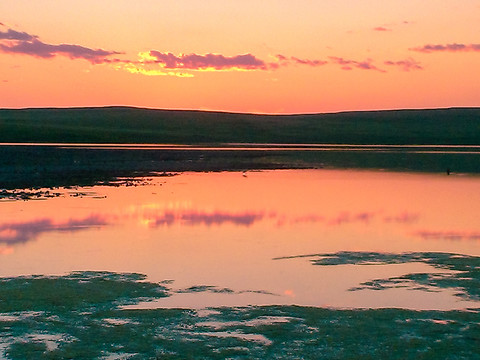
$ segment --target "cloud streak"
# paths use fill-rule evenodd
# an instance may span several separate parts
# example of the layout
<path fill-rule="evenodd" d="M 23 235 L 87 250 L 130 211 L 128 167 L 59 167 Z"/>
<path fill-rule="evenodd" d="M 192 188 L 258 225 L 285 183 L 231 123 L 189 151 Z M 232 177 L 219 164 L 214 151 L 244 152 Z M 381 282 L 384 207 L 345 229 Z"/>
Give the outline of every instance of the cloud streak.
<path fill-rule="evenodd" d="M 4 53 L 26 55 L 46 59 L 53 58 L 58 55 L 67 57 L 71 59 L 83 59 L 95 64 L 103 63 L 108 56 L 122 54 L 116 51 L 109 51 L 101 49 L 94 49 L 79 45 L 73 44 L 50 44 L 40 41 L 38 36 L 10 29 L 4 31 L 0 31 L 0 51 Z"/>
<path fill-rule="evenodd" d="M 182 54 L 176 55 L 169 52 L 161 52 L 156 50 L 152 50 L 147 52 L 142 52 L 138 54 L 139 59 L 134 61 L 115 59 L 109 59 L 104 61 L 112 64 L 118 69 L 122 69 L 130 72 L 144 75 L 155 76 L 169 75 L 183 77 L 193 77 L 192 71 L 273 71 L 282 67 L 286 67 L 294 65 L 316 67 L 328 64 L 328 61 L 313 59 L 304 59 L 292 56 L 276 55 L 274 57 L 275 61 L 269 62 L 263 60 L 250 53 L 240 55 L 228 56 L 210 53 L 204 54 Z"/>
<path fill-rule="evenodd" d="M 403 71 L 409 72 L 410 71 L 419 70 L 423 70 L 423 68 L 419 62 L 413 59 L 409 58 L 408 59 L 396 61 L 388 60 L 384 62 L 385 65 L 390 66 L 395 66 L 399 68 Z"/>
<path fill-rule="evenodd" d="M 409 49 L 413 51 L 425 53 L 444 52 L 480 52 L 480 44 L 469 44 L 453 43 L 451 44 L 437 44 L 435 45 L 429 44 L 422 46 Z"/>
<path fill-rule="evenodd" d="M 376 67 L 376 66 L 372 64 L 373 60 L 369 59 L 363 61 L 359 61 L 347 59 L 340 57 L 330 56 L 329 59 L 335 64 L 340 65 L 342 70 L 351 70 L 354 68 L 356 68 L 364 70 L 372 70 L 381 72 L 385 72 L 385 70 L 380 69 Z"/>
<path fill-rule="evenodd" d="M 138 53 L 138 59 L 123 59 L 115 55 L 125 54 L 123 52 L 91 48 L 82 45 L 66 43 L 52 44 L 42 41 L 38 36 L 9 28 L 0 23 L 0 52 L 11 54 L 30 56 L 43 59 L 51 59 L 59 56 L 66 57 L 73 60 L 82 59 L 94 64 L 103 64 L 115 69 L 148 76 L 164 76 L 193 77 L 196 71 L 274 71 L 280 68 L 294 66 L 319 67 L 327 65 L 337 65 L 343 70 L 351 70 L 355 69 L 387 72 L 373 64 L 372 58 L 361 61 L 349 59 L 337 56 L 331 56 L 326 59 L 312 59 L 276 54 L 273 61 L 266 61 L 251 53 L 239 54 L 231 56 L 215 53 L 198 54 L 194 53 L 184 54 L 176 54 L 154 50 Z M 419 70 L 423 69 L 419 63 L 412 59 L 395 61 L 391 60 L 384 61 L 384 65 L 397 68 L 404 71 Z M 439 50 L 439 45 L 429 45 L 424 48 Z M 376 27 L 375 31 L 386 31 L 390 29 L 383 27 Z M 465 47 L 474 49 L 478 46 L 480 51 L 480 45 L 472 44 Z M 460 51 L 461 44 L 455 44 L 456 48 Z"/>
<path fill-rule="evenodd" d="M 234 213 L 219 211 L 209 212 L 190 210 L 183 210 L 181 211 L 165 211 L 164 213 L 152 216 L 146 218 L 146 222 L 149 226 L 154 227 L 165 225 L 172 225 L 178 223 L 189 225 L 202 225 L 211 226 L 213 225 L 218 226 L 228 223 L 243 226 L 249 226 L 261 220 L 265 217 L 265 213 L 248 212 Z"/>
<path fill-rule="evenodd" d="M 281 66 L 288 66 L 292 64 L 297 65 L 305 65 L 313 67 L 322 66 L 328 64 L 328 61 L 315 59 L 302 59 L 294 56 L 288 57 L 281 54 L 276 54 L 275 57 L 276 62 L 272 63 L 269 64 L 270 68 L 274 68 L 273 69 L 277 68 Z"/>
<path fill-rule="evenodd" d="M 0 40 L 7 40 L 26 41 L 33 41 L 38 38 L 36 37 L 38 36 L 31 35 L 25 32 L 19 32 L 12 29 L 7 29 L 7 31 L 3 32 L 4 31 L 0 31 Z"/>
<path fill-rule="evenodd" d="M 462 241 L 462 240 L 479 241 L 480 239 L 480 232 L 471 231 L 438 231 L 420 230 L 412 234 L 426 240 L 441 240 Z"/>
<path fill-rule="evenodd" d="M 87 217 L 79 219 L 70 219 L 66 221 L 57 223 L 48 218 L 41 219 L 24 222 L 8 223 L 0 224 L 0 244 L 3 243 L 9 245 L 24 243 L 35 239 L 43 233 L 58 231 L 77 231 L 91 227 L 105 225 L 107 224 L 106 218 L 99 215 L 91 215 Z"/>
<path fill-rule="evenodd" d="M 194 54 L 187 54 L 175 55 L 171 53 L 159 52 L 161 51 L 153 50 L 149 52 L 150 58 L 150 62 L 154 62 L 159 64 L 166 69 L 202 70 L 212 69 L 217 70 L 235 69 L 252 70 L 260 69 L 265 70 L 267 69 L 267 65 L 264 61 L 257 58 L 251 54 L 247 54 L 232 56 L 228 57 L 220 54 L 215 54 L 209 53 L 204 55 Z"/>
<path fill-rule="evenodd" d="M 391 31 L 393 30 L 382 26 L 378 26 L 378 27 L 373 28 L 374 31 L 385 32 Z"/>

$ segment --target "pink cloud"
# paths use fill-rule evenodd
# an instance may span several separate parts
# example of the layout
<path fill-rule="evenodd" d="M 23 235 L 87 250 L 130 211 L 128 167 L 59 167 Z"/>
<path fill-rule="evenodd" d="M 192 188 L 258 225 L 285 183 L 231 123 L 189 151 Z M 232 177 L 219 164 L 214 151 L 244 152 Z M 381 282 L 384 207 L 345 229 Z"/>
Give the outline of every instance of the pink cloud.
<path fill-rule="evenodd" d="M 267 65 L 264 61 L 257 58 L 251 54 L 238 55 L 230 57 L 219 54 L 215 54 L 209 53 L 204 55 L 192 54 L 187 54 L 175 55 L 171 53 L 165 53 L 153 50 L 148 54 L 155 59 L 152 62 L 163 64 L 164 68 L 169 69 L 179 69 L 198 70 L 212 68 L 216 70 L 221 70 L 235 68 L 249 70 L 261 69 L 263 70 L 267 69 Z"/>
<path fill-rule="evenodd" d="M 281 67 L 296 66 L 302 66 L 317 67 L 329 64 L 340 65 L 343 70 L 363 69 L 386 72 L 373 64 L 373 60 L 369 59 L 362 61 L 352 60 L 334 56 L 330 56 L 328 60 L 302 58 L 294 56 L 276 55 L 276 61 L 267 62 L 250 53 L 231 56 L 211 53 L 203 54 L 197 54 L 193 53 L 176 55 L 172 53 L 153 50 L 146 53 L 139 53 L 139 60 L 120 59 L 112 56 L 124 53 L 100 49 L 96 49 L 74 44 L 51 44 L 41 41 L 38 36 L 15 30 L 2 26 L 5 30 L 0 32 L 0 51 L 4 53 L 26 55 L 46 59 L 62 56 L 72 59 L 81 59 L 86 60 L 93 64 L 109 64 L 118 69 L 122 69 L 136 74 L 151 75 L 168 75 L 186 77 L 193 77 L 190 71 L 207 70 L 223 71 L 228 70 L 275 70 Z M 385 61 L 386 65 L 398 67 L 405 71 L 421 69 L 419 63 L 410 59 L 398 61 Z"/>
<path fill-rule="evenodd" d="M 322 66 L 328 64 L 328 61 L 321 60 L 315 59 L 304 59 L 292 56 L 290 57 L 285 56 L 281 54 L 274 55 L 278 62 L 279 63 L 271 63 L 270 66 L 275 68 L 281 66 L 288 66 L 292 64 L 299 65 L 304 65 L 313 67 Z"/>
<path fill-rule="evenodd" d="M 104 49 L 93 49 L 79 45 L 73 44 L 48 44 L 39 40 L 38 36 L 29 34 L 25 32 L 21 32 L 11 29 L 7 29 L 7 31 L 0 31 L 0 51 L 6 53 L 26 55 L 47 59 L 60 55 L 68 57 L 71 59 L 83 59 L 95 64 L 105 62 L 105 58 L 112 55 L 120 54 L 120 52 L 103 50 Z"/>
<path fill-rule="evenodd" d="M 391 31 L 393 30 L 382 26 L 379 26 L 372 29 L 375 31 L 385 32 L 387 31 Z"/>
<path fill-rule="evenodd" d="M 328 63 L 327 61 L 320 60 L 316 60 L 300 59 L 295 57 L 291 57 L 292 60 L 296 63 L 302 65 L 306 65 L 314 67 L 324 65 Z"/>
<path fill-rule="evenodd" d="M 388 60 L 384 62 L 385 65 L 392 66 L 396 66 L 400 68 L 400 69 L 404 71 L 419 70 L 423 70 L 423 68 L 419 62 L 413 59 L 409 58 L 404 60 L 394 61 Z"/>
<path fill-rule="evenodd" d="M 357 68 L 365 70 L 373 70 L 381 72 L 386 72 L 383 70 L 378 68 L 372 64 L 372 60 L 368 59 L 364 61 L 360 61 L 345 59 L 341 57 L 330 56 L 329 59 L 334 63 L 340 65 L 343 70 L 352 70 L 353 68 Z"/>
<path fill-rule="evenodd" d="M 8 53 L 20 54 L 43 58 L 52 58 L 58 55 L 68 56 L 71 59 L 84 59 L 96 64 L 104 62 L 104 57 L 110 56 L 116 54 L 120 54 L 119 52 L 102 50 L 103 49 L 92 49 L 78 45 L 66 44 L 53 45 L 44 43 L 35 39 L 31 41 L 19 41 L 13 44 L 0 44 L 1 51 Z"/>
<path fill-rule="evenodd" d="M 426 53 L 439 52 L 475 52 L 480 51 L 480 44 L 467 44 L 454 43 L 445 45 L 439 44 L 433 45 L 429 44 L 419 47 L 412 48 L 409 50 Z"/>
<path fill-rule="evenodd" d="M 19 32 L 12 29 L 6 29 L 8 30 L 4 32 L 0 31 L 0 40 L 10 40 L 27 41 L 31 41 L 35 40 L 38 36 L 31 35 L 25 32 Z"/>
<path fill-rule="evenodd" d="M 274 56 L 276 57 L 278 61 L 285 62 L 283 61 L 288 62 L 289 60 L 289 58 L 281 54 L 278 54 Z"/>

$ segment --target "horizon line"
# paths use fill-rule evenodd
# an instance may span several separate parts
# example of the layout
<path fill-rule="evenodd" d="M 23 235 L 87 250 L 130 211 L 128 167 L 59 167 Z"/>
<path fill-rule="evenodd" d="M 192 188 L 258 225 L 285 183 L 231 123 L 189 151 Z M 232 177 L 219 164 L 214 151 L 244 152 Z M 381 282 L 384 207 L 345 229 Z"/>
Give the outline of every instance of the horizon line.
<path fill-rule="evenodd" d="M 117 108 L 145 110 L 160 111 L 185 112 L 201 112 L 208 113 L 231 114 L 243 115 L 266 116 L 294 116 L 317 115 L 339 114 L 346 113 L 360 113 L 383 112 L 408 111 L 457 110 L 466 109 L 474 110 L 479 109 L 480 111 L 480 106 L 458 106 L 436 107 L 414 108 L 388 108 L 374 109 L 352 110 L 345 110 L 321 112 L 280 113 L 254 112 L 247 112 L 224 110 L 191 109 L 185 108 L 163 108 L 147 107 L 131 105 L 97 105 L 95 106 L 44 106 L 12 107 L 0 108 L 0 111 L 7 110 L 17 110 L 22 111 L 29 110 L 74 110 L 97 109 L 112 109 Z"/>

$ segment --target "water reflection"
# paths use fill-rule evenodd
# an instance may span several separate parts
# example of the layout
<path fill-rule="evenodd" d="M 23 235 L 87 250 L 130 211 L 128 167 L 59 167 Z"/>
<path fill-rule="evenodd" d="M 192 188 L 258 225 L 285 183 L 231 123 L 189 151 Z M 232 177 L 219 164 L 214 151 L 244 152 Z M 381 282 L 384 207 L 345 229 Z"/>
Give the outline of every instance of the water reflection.
<path fill-rule="evenodd" d="M 343 251 L 386 253 L 439 252 L 480 255 L 480 178 L 353 171 L 293 170 L 282 171 L 250 172 L 247 178 L 240 173 L 186 173 L 153 181 L 150 185 L 134 187 L 102 187 L 77 189 L 83 193 L 94 193 L 98 197 L 60 197 L 43 201 L 9 202 L 0 204 L 0 252 L 2 262 L 0 277 L 34 274 L 64 274 L 75 270 L 88 271 L 134 272 L 147 275 L 150 281 L 171 280 L 171 296 L 158 302 L 162 307 L 265 304 L 295 304 L 316 306 L 359 307 L 461 308 L 472 304 L 456 299 L 448 288 L 437 294 L 412 289 L 408 295 L 390 284 L 412 274 L 429 274 L 443 271 L 428 262 L 409 262 L 369 266 L 341 265 L 331 268 L 315 266 L 301 259 L 280 262 L 271 259 L 302 254 L 333 254 Z M 381 298 L 368 283 L 375 279 L 384 280 Z M 362 286 L 363 291 L 347 291 Z M 413 299 L 411 291 L 419 291 Z"/>
<path fill-rule="evenodd" d="M 240 226 L 250 226 L 256 222 L 262 220 L 265 215 L 263 212 L 257 213 L 253 212 L 231 213 L 224 211 L 205 212 L 194 210 L 186 210 L 182 211 L 166 211 L 160 214 L 159 214 L 145 218 L 144 221 L 150 226 L 154 227 L 164 225 L 172 225 L 179 222 L 192 226 L 197 225 L 203 225 L 210 226 L 214 225 L 219 226 L 228 223 Z"/>
<path fill-rule="evenodd" d="M 367 265 L 377 264 L 381 265 L 392 264 L 401 264 L 415 262 L 430 264 L 434 268 L 445 270 L 440 272 L 430 272 L 409 274 L 382 279 L 376 279 L 362 283 L 358 286 L 349 289 L 349 291 L 370 290 L 381 290 L 403 288 L 410 290 L 420 290 L 430 292 L 438 292 L 443 288 L 452 288 L 456 290 L 455 296 L 475 300 L 480 300 L 480 289 L 478 285 L 480 278 L 480 257 L 454 254 L 429 252 L 425 253 L 413 253 L 393 254 L 369 252 L 341 252 L 333 254 L 325 254 L 303 255 L 278 258 L 274 260 L 282 260 L 300 258 L 308 258 L 313 265 L 326 266 L 336 266 L 348 264 L 353 265 Z"/>
<path fill-rule="evenodd" d="M 426 240 L 436 240 L 471 241 L 476 241 L 480 240 L 480 232 L 470 231 L 457 231 L 453 230 L 447 231 L 436 231 L 420 230 L 413 233 L 414 235 Z"/>
<path fill-rule="evenodd" d="M 24 243 L 36 239 L 39 235 L 50 232 L 55 232 L 59 231 L 64 232 L 73 232 L 83 230 L 91 227 L 105 225 L 107 224 L 107 220 L 105 216 L 93 214 L 87 217 L 78 219 L 70 219 L 65 221 L 57 222 L 51 218 L 42 218 L 30 221 L 6 223 L 0 224 L 0 243 L 5 243 L 11 245 Z"/>
<path fill-rule="evenodd" d="M 130 221 L 138 226 L 143 225 L 153 228 L 164 226 L 184 225 L 189 226 L 221 226 L 226 224 L 249 227 L 261 221 L 272 221 L 276 227 L 293 226 L 300 224 L 322 224 L 326 226 L 338 226 L 357 223 L 367 225 L 379 218 L 385 223 L 412 224 L 418 222 L 419 215 L 405 212 L 395 215 L 386 215 L 382 218 L 379 213 L 371 212 L 364 212 L 356 213 L 342 212 L 332 217 L 316 214 L 308 214 L 292 217 L 287 214 L 263 211 L 253 211 L 231 212 L 224 210 L 209 211 L 196 209 L 163 210 L 157 209 L 153 210 L 137 209 L 105 214 L 94 214 L 81 218 L 71 218 L 67 220 L 57 220 L 53 218 L 43 218 L 22 222 L 0 223 L 0 242 L 11 245 L 24 243 L 37 239 L 40 235 L 50 232 L 72 232 L 89 229 L 95 227 L 110 225 L 117 225 Z M 421 230 L 411 233 L 425 239 L 476 240 L 480 239 L 480 233 L 474 232 L 444 231 L 430 231 Z"/>

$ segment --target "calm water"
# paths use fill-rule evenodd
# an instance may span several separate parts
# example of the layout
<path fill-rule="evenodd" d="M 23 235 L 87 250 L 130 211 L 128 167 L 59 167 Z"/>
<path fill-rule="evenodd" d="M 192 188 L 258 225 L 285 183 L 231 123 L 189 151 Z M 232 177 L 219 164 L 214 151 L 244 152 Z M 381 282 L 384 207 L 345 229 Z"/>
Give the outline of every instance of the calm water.
<path fill-rule="evenodd" d="M 480 335 L 480 177 L 470 176 L 322 170 L 284 170 L 256 172 L 189 173 L 152 179 L 150 185 L 64 189 L 60 197 L 44 200 L 0 201 L 0 359 L 74 358 L 79 359 L 221 359 L 282 358 L 286 359 L 377 358 L 439 358 L 478 359 Z"/>
<path fill-rule="evenodd" d="M 385 289 L 381 293 L 367 289 L 348 291 L 368 281 L 418 273 L 445 273 L 443 269 L 421 261 L 387 264 L 341 264 L 334 266 L 317 266 L 312 262 L 320 256 L 297 256 L 336 253 L 341 251 L 387 253 L 424 252 L 441 252 L 480 256 L 480 177 L 323 170 L 203 173 L 187 173 L 172 177 L 154 179 L 150 185 L 134 187 L 96 187 L 65 190 L 64 196 L 48 200 L 0 202 L 0 277 L 36 274 L 60 275 L 75 271 L 133 272 L 147 275 L 148 280 L 156 282 L 168 280 L 172 296 L 138 306 L 199 308 L 213 306 L 293 304 L 323 307 L 356 308 L 399 307 L 413 309 L 457 309 L 479 306 L 479 301 L 454 296 L 456 289 L 446 288 L 438 292 L 400 288 Z"/>

